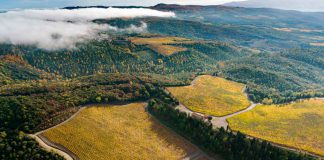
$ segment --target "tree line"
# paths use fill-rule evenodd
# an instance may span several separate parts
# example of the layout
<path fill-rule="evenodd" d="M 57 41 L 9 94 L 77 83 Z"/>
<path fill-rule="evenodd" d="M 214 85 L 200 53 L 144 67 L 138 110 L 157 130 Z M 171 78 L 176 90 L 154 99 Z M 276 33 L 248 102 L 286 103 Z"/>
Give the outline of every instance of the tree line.
<path fill-rule="evenodd" d="M 252 139 L 248 138 L 243 134 L 239 132 L 235 133 L 231 131 L 227 130 L 223 128 L 217 129 L 213 129 L 212 124 L 191 117 L 185 113 L 183 113 L 173 108 L 179 102 L 175 101 L 172 103 L 169 102 L 174 99 L 166 94 L 160 94 L 160 96 L 150 101 L 148 106 L 148 110 L 152 115 L 171 128 L 194 143 L 202 148 L 209 153 L 216 155 L 222 155 L 225 159 L 230 160 L 300 160 L 310 160 L 315 159 L 307 155 L 286 150 L 272 145 L 268 142 L 259 140 L 254 138 Z"/>
<path fill-rule="evenodd" d="M 99 75 L 87 76 L 72 80 L 62 81 L 49 81 L 31 82 L 4 86 L 0 88 L 0 160 L 7 160 L 26 159 L 41 160 L 46 159 L 61 160 L 63 158 L 55 154 L 47 152 L 40 147 L 35 140 L 27 136 L 25 133 L 32 133 L 55 125 L 63 121 L 68 118 L 77 110 L 80 105 L 95 103 L 131 102 L 138 101 L 146 101 L 150 97 L 159 93 L 158 86 L 164 85 L 181 84 L 183 82 L 172 79 L 157 77 L 148 75 L 134 76 L 127 74 L 101 74 Z"/>

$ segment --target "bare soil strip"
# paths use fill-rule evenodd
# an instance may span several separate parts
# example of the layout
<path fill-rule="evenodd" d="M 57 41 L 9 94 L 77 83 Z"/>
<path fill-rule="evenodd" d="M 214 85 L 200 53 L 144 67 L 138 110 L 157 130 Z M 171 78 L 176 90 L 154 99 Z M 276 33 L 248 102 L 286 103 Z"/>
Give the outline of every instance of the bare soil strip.
<path fill-rule="evenodd" d="M 70 156 L 73 160 L 80 160 L 78 156 L 76 155 L 71 151 L 65 147 L 57 143 L 55 143 L 51 141 L 41 134 L 39 135 L 37 135 L 37 137 L 49 146 L 53 148 L 57 149 L 65 153 Z"/>
<path fill-rule="evenodd" d="M 48 142 L 43 139 L 42 139 L 35 135 L 28 135 L 33 138 L 38 142 L 40 146 L 44 148 L 46 151 L 53 152 L 63 157 L 67 160 L 76 160 L 78 159 L 73 159 L 72 156 L 63 150 L 61 149 L 57 149 L 56 147 L 52 147 L 52 145 L 48 143 Z"/>
<path fill-rule="evenodd" d="M 49 130 L 62 125 L 69 121 L 79 114 L 82 110 L 86 108 L 87 107 L 81 107 L 79 110 L 68 119 L 61 123 L 57 125 L 42 131 L 38 132 L 34 134 L 28 135 L 31 137 L 35 139 L 45 150 L 49 151 L 53 151 L 53 152 L 58 154 L 63 157 L 67 160 L 79 160 L 79 158 L 72 152 L 63 146 L 59 144 L 54 143 L 47 139 L 46 137 L 42 136 L 42 132 L 43 133 Z"/>

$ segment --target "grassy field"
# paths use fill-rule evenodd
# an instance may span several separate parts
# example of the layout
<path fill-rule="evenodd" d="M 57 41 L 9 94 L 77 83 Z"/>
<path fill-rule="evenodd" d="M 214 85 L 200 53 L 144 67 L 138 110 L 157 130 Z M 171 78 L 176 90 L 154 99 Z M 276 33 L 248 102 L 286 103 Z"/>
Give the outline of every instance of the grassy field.
<path fill-rule="evenodd" d="M 196 147 L 176 134 L 169 130 L 153 119 L 144 111 L 144 103 L 134 103 L 129 105 L 119 106 L 95 106 L 87 108 L 73 119 L 63 125 L 44 133 L 44 136 L 57 143 L 59 143 L 66 147 L 78 156 L 82 160 L 86 160 L 129 159 L 133 160 L 138 159 L 145 159 L 149 160 L 156 159 L 180 159 L 185 156 L 198 151 Z"/>
<path fill-rule="evenodd" d="M 191 42 L 192 41 L 184 38 L 174 37 L 157 37 L 143 38 L 139 37 L 137 38 L 133 38 L 131 39 L 132 43 L 134 43 L 140 45 L 148 45 L 150 48 L 156 52 L 166 56 L 168 56 L 178 52 L 184 51 L 188 50 L 185 48 L 176 46 L 172 46 L 172 44 L 176 44 L 185 43 Z"/>
<path fill-rule="evenodd" d="M 317 100 L 314 99 L 301 102 L 278 106 L 274 105 L 259 105 L 254 109 L 250 111 L 231 118 L 229 119 L 229 123 L 230 127 L 234 130 L 238 130 L 249 135 L 274 142 L 285 145 L 290 146 L 296 147 L 301 149 L 313 152 L 324 156 L 324 100 Z"/>
<path fill-rule="evenodd" d="M 209 76 L 205 74 L 204 76 L 200 76 L 195 80 L 191 86 L 179 87 L 171 87 L 166 89 L 171 92 L 179 101 L 194 111 L 206 114 L 217 116 L 222 116 L 236 112 L 246 108 L 250 105 L 250 102 L 242 91 L 244 87 L 244 84 L 233 82 L 222 78 Z"/>

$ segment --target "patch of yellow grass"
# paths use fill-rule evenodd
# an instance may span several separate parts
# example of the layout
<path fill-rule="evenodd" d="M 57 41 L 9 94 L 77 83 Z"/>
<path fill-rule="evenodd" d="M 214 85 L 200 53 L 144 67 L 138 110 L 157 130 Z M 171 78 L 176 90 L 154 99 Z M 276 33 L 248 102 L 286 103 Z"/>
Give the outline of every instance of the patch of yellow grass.
<path fill-rule="evenodd" d="M 72 120 L 58 127 L 44 133 L 44 136 L 57 143 L 59 143 L 66 147 L 78 156 L 82 160 L 106 160 L 129 159 L 133 160 L 170 159 L 180 159 L 187 155 L 197 151 L 198 149 L 186 140 L 172 132 L 150 117 L 144 110 L 144 103 L 135 103 L 122 106 L 89 107 L 84 110 Z"/>
<path fill-rule="evenodd" d="M 188 49 L 184 48 L 175 46 L 167 45 L 150 45 L 150 48 L 156 52 L 166 56 L 173 55 L 171 54 L 177 53 L 182 51 L 186 51 Z"/>
<path fill-rule="evenodd" d="M 311 46 L 317 46 L 324 47 L 324 43 L 310 43 Z"/>
<path fill-rule="evenodd" d="M 272 28 L 278 31 L 290 32 L 294 31 L 290 28 Z"/>
<path fill-rule="evenodd" d="M 238 130 L 249 135 L 270 141 L 281 144 L 298 148 L 322 155 L 324 155 L 324 100 L 312 99 L 285 105 L 260 105 L 250 111 L 228 119 L 230 127 L 234 130 Z"/>
<path fill-rule="evenodd" d="M 136 44 L 171 44 L 182 43 L 188 41 L 192 41 L 190 40 L 185 38 L 175 37 L 151 37 L 147 38 L 135 37 L 137 38 L 132 38 L 131 41 Z"/>
<path fill-rule="evenodd" d="M 206 75 L 197 77 L 191 86 L 179 87 L 170 87 L 166 89 L 171 92 L 178 100 L 192 110 L 198 112 L 205 114 L 208 114 L 216 116 L 222 116 L 236 112 L 246 108 L 250 105 L 250 102 L 242 91 L 244 87 L 244 84 L 242 84 L 227 80 L 219 77 L 214 77 Z"/>
<path fill-rule="evenodd" d="M 137 37 L 135 38 L 131 38 L 132 43 L 140 45 L 147 45 L 153 50 L 156 52 L 166 56 L 172 55 L 172 54 L 187 50 L 186 48 L 175 46 L 170 45 L 173 44 L 190 43 L 194 42 L 188 39 L 177 37 L 153 37 L 145 38 Z"/>
<path fill-rule="evenodd" d="M 307 29 L 303 28 L 305 29 L 301 28 L 273 28 L 274 30 L 286 32 L 304 32 L 308 33 L 313 32 L 322 32 L 322 30 L 315 30 Z"/>

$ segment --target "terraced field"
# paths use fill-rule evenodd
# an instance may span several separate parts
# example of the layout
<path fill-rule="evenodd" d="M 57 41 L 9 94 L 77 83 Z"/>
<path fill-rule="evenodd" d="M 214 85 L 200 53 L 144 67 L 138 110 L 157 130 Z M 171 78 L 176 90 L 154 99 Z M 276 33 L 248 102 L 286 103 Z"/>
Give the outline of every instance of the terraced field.
<path fill-rule="evenodd" d="M 231 129 L 240 131 L 249 135 L 277 143 L 305 150 L 324 156 L 324 108 L 324 100 L 316 99 L 313 99 L 285 105 L 260 105 L 250 111 L 228 119 Z"/>
<path fill-rule="evenodd" d="M 242 110 L 246 108 L 250 105 L 250 102 L 242 91 L 246 87 L 242 84 L 230 81 L 219 77 L 215 77 L 206 75 L 200 76 L 195 79 L 191 86 L 179 87 L 170 87 L 166 89 L 173 94 L 177 99 L 187 107 L 193 111 L 211 115 L 216 116 L 222 116 L 226 115 Z"/>
<path fill-rule="evenodd" d="M 132 43 L 134 43 L 140 45 L 147 45 L 153 50 L 156 52 L 166 56 L 168 56 L 178 52 L 184 51 L 188 50 L 185 48 L 171 45 L 174 44 L 187 43 L 192 42 L 191 40 L 183 38 L 175 37 L 155 37 L 143 38 L 139 37 L 137 38 L 133 38 L 131 39 Z"/>
<path fill-rule="evenodd" d="M 134 103 L 129 105 L 119 106 L 95 106 L 84 109 L 74 118 L 68 122 L 60 126 L 43 133 L 43 135 L 52 141 L 60 144 L 66 147 L 78 156 L 82 160 L 92 160 L 121 159 L 129 159 L 133 160 L 138 159 L 145 159 L 149 160 L 154 159 L 181 159 L 187 156 L 201 154 L 200 150 L 189 142 L 163 126 L 158 122 L 153 119 L 145 112 L 144 107 L 145 103 Z M 203 155 L 201 158 L 204 159 Z"/>

